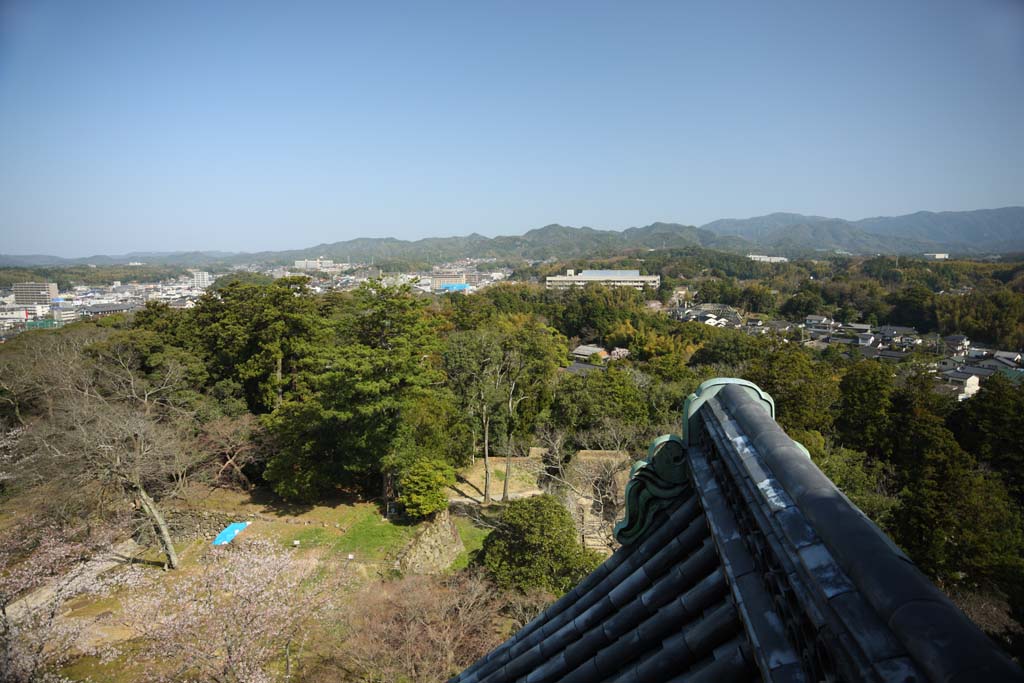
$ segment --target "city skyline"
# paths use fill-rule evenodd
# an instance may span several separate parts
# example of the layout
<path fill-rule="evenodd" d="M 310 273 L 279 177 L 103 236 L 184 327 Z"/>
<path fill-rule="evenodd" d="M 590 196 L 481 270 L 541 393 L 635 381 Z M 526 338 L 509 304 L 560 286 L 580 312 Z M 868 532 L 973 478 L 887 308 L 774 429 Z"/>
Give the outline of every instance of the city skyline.
<path fill-rule="evenodd" d="M 552 223 L 615 230 L 661 220 L 700 225 L 715 219 L 788 211 L 853 219 L 918 211 L 970 210 L 1023 204 L 1024 5 L 988 0 L 978 3 L 920 2 L 827 7 L 808 3 L 699 7 L 657 3 L 638 9 L 602 3 L 507 7 L 344 7 L 313 3 L 288 12 L 270 3 L 178 4 L 154 7 L 107 1 L 83 7 L 13 1 L 0 9 L 0 165 L 0 253 L 70 256 L 148 251 L 289 249 L 358 238 L 517 234 Z"/>

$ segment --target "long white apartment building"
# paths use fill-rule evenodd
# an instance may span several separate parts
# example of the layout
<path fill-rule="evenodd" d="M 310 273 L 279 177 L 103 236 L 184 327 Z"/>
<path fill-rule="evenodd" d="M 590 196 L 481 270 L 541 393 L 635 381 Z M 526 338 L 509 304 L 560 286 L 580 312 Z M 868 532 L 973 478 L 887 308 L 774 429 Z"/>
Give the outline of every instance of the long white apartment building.
<path fill-rule="evenodd" d="M 565 275 L 551 276 L 546 277 L 546 288 L 551 289 L 566 289 L 574 287 L 581 287 L 591 283 L 615 287 L 630 287 L 640 290 L 646 287 L 656 288 L 660 287 L 660 275 L 641 275 L 639 270 L 584 270 L 577 272 L 573 270 L 567 270 Z"/>

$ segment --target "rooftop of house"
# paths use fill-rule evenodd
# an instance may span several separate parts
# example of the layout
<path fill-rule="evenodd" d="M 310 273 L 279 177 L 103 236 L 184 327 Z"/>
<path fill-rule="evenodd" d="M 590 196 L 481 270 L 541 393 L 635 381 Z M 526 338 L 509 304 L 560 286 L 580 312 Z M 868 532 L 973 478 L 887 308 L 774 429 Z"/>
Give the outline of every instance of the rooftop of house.
<path fill-rule="evenodd" d="M 606 366 L 587 363 L 573 362 L 563 370 L 567 372 L 578 375 L 585 375 L 594 372 L 599 372 L 607 370 Z"/>
<path fill-rule="evenodd" d="M 743 380 L 717 379 L 706 382 L 684 402 L 683 436 L 664 435 L 653 442 L 646 461 L 635 466 L 626 491 L 626 516 L 615 529 L 622 547 L 595 571 L 516 634 L 454 678 L 452 683 L 611 683 L 770 681 L 1023 681 L 1024 673 L 951 603 L 813 464 L 802 447 L 787 437 L 774 420 L 774 401 L 756 386 Z"/>
<path fill-rule="evenodd" d="M 889 325 L 886 325 L 879 327 L 879 332 L 885 335 L 891 336 L 918 335 L 916 328 L 903 326 Z"/>

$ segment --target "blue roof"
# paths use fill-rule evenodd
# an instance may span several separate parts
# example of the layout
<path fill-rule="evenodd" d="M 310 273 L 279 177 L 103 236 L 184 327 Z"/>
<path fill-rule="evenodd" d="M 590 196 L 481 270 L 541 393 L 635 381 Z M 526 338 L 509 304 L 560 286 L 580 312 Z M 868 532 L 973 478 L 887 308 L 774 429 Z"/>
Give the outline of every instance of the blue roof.
<path fill-rule="evenodd" d="M 213 546 L 219 546 L 228 544 L 249 525 L 249 522 L 236 522 L 229 525 L 219 533 L 212 543 Z"/>
<path fill-rule="evenodd" d="M 459 283 L 451 283 L 447 284 L 443 284 L 439 287 L 441 291 L 464 291 L 468 289 L 470 285 Z"/>

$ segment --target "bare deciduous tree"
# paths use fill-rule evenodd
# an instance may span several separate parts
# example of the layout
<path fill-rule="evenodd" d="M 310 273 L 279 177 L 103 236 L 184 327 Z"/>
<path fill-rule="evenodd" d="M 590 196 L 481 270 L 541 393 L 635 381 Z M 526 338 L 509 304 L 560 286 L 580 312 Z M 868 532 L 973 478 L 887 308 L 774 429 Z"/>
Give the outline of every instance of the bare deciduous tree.
<path fill-rule="evenodd" d="M 445 680 L 470 664 L 502 641 L 505 635 L 495 627 L 495 617 L 505 605 L 504 596 L 480 574 L 464 572 L 449 578 L 414 576 L 386 584 L 371 586 L 359 594 L 356 604 L 359 610 L 352 616 L 350 635 L 342 652 L 343 664 L 364 682 L 381 683 L 403 680 L 412 683 L 432 683 Z"/>
<path fill-rule="evenodd" d="M 15 354 L 18 369 L 29 377 L 20 389 L 25 402 L 37 405 L 35 419 L 28 422 L 12 456 L 5 461 L 5 474 L 16 474 L 21 485 L 57 493 L 50 497 L 73 511 L 86 509 L 122 517 L 127 506 L 134 510 L 152 527 L 170 568 L 179 566 L 171 533 L 158 501 L 181 488 L 206 456 L 189 442 L 195 422 L 178 399 L 189 390 L 184 362 L 176 353 L 155 352 L 144 358 L 144 345 L 156 343 L 150 337 L 85 328 L 83 332 L 71 331 L 40 336 Z"/>
<path fill-rule="evenodd" d="M 40 421 L 24 444 L 33 454 L 22 463 L 22 468 L 40 476 L 49 473 L 65 482 L 65 495 L 70 496 L 92 492 L 106 498 L 110 505 L 120 508 L 121 501 L 127 502 L 151 524 L 170 568 L 177 568 L 178 562 L 170 530 L 158 500 L 181 483 L 185 473 L 198 463 L 203 456 L 183 442 L 178 432 L 170 425 L 156 421 L 130 406 L 85 396 L 63 400 L 60 412 L 53 420 Z"/>
<path fill-rule="evenodd" d="M 597 546 L 611 550 L 618 547 L 612 533 L 615 522 L 622 516 L 624 505 L 624 482 L 637 454 L 631 450 L 640 437 L 640 430 L 619 420 L 608 418 L 597 428 L 576 436 L 576 441 L 590 447 L 591 452 L 584 454 L 569 448 L 570 440 L 566 430 L 547 426 L 537 431 L 537 440 L 546 453 L 540 462 L 525 461 L 523 467 L 534 467 L 541 487 L 561 499 L 572 515 L 582 543 L 591 547 Z"/>
<path fill-rule="evenodd" d="M 245 491 L 253 487 L 244 470 L 246 466 L 258 461 L 262 454 L 259 440 L 263 430 L 254 415 L 247 413 L 237 417 L 225 417 L 219 418 L 205 425 L 200 440 L 201 447 L 215 457 L 213 480 L 215 485 L 226 485 L 239 484 Z"/>

